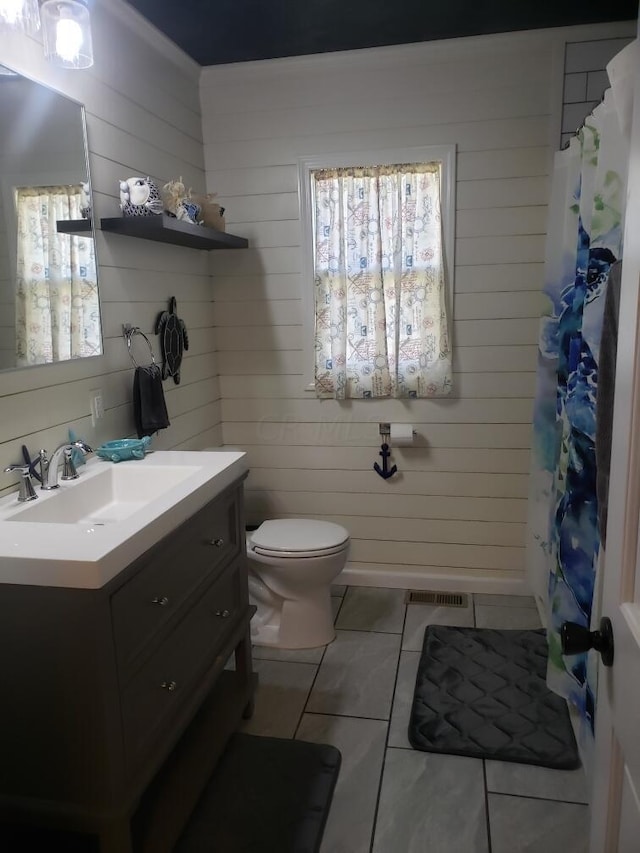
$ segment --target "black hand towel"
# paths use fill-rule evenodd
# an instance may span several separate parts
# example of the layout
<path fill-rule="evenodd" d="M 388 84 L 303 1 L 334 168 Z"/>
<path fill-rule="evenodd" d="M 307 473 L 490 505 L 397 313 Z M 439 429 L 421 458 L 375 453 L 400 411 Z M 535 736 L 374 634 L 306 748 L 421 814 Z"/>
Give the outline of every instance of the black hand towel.
<path fill-rule="evenodd" d="M 162 384 L 161 372 L 159 367 L 154 364 L 147 367 L 139 367 L 135 369 L 133 388 L 134 418 L 139 438 L 150 435 L 170 425 Z"/>

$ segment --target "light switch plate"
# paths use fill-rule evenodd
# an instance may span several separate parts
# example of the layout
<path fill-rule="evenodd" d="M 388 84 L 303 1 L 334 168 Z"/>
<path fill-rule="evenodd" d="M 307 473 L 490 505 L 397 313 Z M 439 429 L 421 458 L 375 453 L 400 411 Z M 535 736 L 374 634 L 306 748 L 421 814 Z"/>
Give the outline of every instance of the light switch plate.
<path fill-rule="evenodd" d="M 104 417 L 104 407 L 102 393 L 101 389 L 96 389 L 90 392 L 90 406 L 92 426 L 96 427 L 96 422 Z"/>

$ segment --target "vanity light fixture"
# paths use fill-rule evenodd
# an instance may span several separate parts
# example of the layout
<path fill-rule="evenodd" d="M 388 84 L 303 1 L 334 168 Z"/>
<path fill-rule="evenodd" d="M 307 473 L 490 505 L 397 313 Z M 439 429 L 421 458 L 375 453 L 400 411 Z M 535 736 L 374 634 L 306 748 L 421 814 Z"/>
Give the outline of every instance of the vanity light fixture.
<path fill-rule="evenodd" d="M 0 29 L 12 29 L 21 30 L 32 35 L 38 30 L 40 23 L 39 15 L 38 0 L 0 0 Z"/>
<path fill-rule="evenodd" d="M 83 69 L 93 65 L 93 58 L 90 16 L 86 0 L 43 0 L 40 7 L 40 14 L 43 33 L 45 56 L 55 64 L 67 69 Z M 7 1 L 0 0 L 0 4 Z"/>

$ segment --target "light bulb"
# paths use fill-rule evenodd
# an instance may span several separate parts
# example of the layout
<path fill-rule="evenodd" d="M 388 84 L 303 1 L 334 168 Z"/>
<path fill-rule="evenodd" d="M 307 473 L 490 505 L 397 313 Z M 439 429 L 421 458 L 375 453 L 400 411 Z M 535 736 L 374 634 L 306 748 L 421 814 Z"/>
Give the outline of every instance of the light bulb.
<path fill-rule="evenodd" d="M 76 61 L 79 55 L 83 40 L 83 34 L 80 25 L 75 21 L 68 18 L 61 18 L 58 22 L 56 29 L 56 35 L 55 48 L 56 54 L 68 63 L 72 63 Z"/>
<path fill-rule="evenodd" d="M 41 15 L 44 37 L 45 55 L 53 62 L 65 68 L 87 68 L 93 64 L 92 43 L 89 12 L 84 0 L 43 0 L 41 7 Z"/>

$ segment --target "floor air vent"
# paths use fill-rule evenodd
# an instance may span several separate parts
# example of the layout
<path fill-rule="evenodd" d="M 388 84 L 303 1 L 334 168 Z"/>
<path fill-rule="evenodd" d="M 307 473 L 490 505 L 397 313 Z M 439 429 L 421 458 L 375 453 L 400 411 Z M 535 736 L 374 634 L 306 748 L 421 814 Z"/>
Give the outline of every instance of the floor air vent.
<path fill-rule="evenodd" d="M 464 608 L 468 606 L 468 596 L 464 594 L 415 590 L 408 590 L 405 597 L 405 603 L 410 604 L 424 604 L 449 607 L 459 607 Z"/>

